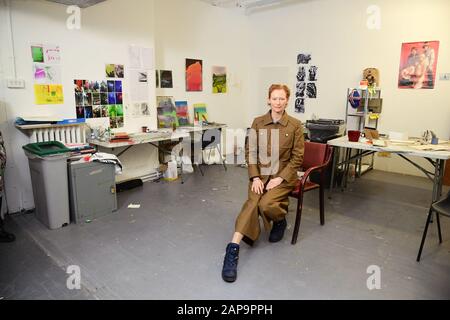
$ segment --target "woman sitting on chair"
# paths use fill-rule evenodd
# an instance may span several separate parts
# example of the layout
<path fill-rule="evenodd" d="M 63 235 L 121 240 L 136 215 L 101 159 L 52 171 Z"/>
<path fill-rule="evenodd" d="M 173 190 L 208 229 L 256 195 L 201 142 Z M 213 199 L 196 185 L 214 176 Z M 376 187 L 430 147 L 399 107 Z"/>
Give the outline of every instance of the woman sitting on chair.
<path fill-rule="evenodd" d="M 272 221 L 269 242 L 277 242 L 282 239 L 287 224 L 285 217 L 288 211 L 289 195 L 295 187 L 298 179 L 297 174 L 303 162 L 304 146 L 304 139 L 301 121 L 288 115 L 285 110 L 287 106 L 290 93 L 289 89 L 286 85 L 274 84 L 269 88 L 268 101 L 271 110 L 264 115 L 254 119 L 246 149 L 249 178 L 248 199 L 245 203 L 236 221 L 234 234 L 231 241 L 227 246 L 222 272 L 223 281 L 232 282 L 236 281 L 239 249 L 239 244 L 241 240 L 250 245 L 257 240 L 261 232 L 259 219 L 260 215 L 267 231 L 269 228 Z"/>

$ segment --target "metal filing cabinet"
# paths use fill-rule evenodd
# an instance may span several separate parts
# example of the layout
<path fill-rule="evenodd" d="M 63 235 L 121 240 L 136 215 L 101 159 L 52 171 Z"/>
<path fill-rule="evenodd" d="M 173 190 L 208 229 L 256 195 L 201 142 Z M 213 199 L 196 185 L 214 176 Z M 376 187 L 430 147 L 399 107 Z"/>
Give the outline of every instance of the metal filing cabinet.
<path fill-rule="evenodd" d="M 111 213 L 117 209 L 117 204 L 115 180 L 115 168 L 114 164 L 103 163 L 99 162 L 88 162 L 84 163 L 69 163 L 68 168 L 69 173 L 70 199 L 70 217 L 72 222 L 77 223 L 83 222 L 97 218 Z"/>

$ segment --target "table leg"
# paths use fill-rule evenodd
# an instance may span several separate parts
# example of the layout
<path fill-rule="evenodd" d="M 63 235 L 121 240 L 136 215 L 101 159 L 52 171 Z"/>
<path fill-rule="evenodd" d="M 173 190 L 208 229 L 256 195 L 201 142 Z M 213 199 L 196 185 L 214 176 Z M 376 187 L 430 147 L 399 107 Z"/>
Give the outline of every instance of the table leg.
<path fill-rule="evenodd" d="M 329 194 L 328 198 L 331 199 L 332 191 L 333 191 L 334 181 L 335 170 L 337 153 L 338 153 L 338 147 L 333 147 L 333 156 L 331 172 L 331 176 L 329 190 Z"/>

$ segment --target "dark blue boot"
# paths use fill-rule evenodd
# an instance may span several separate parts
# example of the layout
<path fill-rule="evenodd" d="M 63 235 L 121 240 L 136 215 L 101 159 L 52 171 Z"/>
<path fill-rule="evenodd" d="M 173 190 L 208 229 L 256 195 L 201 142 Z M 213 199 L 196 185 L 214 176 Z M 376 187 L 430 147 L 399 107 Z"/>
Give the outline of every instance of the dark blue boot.
<path fill-rule="evenodd" d="M 237 276 L 237 268 L 239 256 L 239 244 L 233 243 L 229 243 L 226 248 L 226 253 L 224 258 L 224 262 L 222 272 L 222 277 L 224 281 L 229 282 L 233 282 L 236 280 Z"/>
<path fill-rule="evenodd" d="M 277 242 L 281 240 L 283 238 L 284 234 L 287 224 L 286 219 L 283 219 L 283 220 L 276 222 L 274 220 L 272 229 L 269 237 L 269 242 Z"/>

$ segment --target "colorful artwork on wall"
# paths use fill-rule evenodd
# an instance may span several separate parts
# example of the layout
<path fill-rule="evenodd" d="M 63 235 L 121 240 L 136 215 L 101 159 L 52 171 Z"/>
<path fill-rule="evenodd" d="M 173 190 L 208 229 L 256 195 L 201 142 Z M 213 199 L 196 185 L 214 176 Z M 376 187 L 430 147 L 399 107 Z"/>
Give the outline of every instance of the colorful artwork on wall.
<path fill-rule="evenodd" d="M 81 119 L 98 118 L 102 118 L 109 117 L 111 129 L 123 127 L 124 122 L 123 105 L 122 80 L 106 80 L 98 81 L 80 80 L 76 79 L 74 84 L 76 111 L 77 118 Z"/>
<path fill-rule="evenodd" d="M 194 125 L 207 125 L 208 123 L 208 117 L 206 108 L 206 104 L 202 103 L 196 103 L 198 104 L 194 104 Z"/>
<path fill-rule="evenodd" d="M 186 91 L 201 91 L 203 90 L 202 83 L 202 73 L 203 69 L 202 60 L 192 59 L 186 59 Z"/>
<path fill-rule="evenodd" d="M 118 64 L 106 64 L 105 67 L 105 73 L 107 78 L 124 78 L 124 65 Z"/>
<path fill-rule="evenodd" d="M 46 84 L 42 85 L 38 84 L 35 84 L 34 87 L 35 99 L 35 103 L 39 105 L 52 104 L 64 104 L 63 90 L 63 86 L 56 84 Z"/>
<path fill-rule="evenodd" d="M 212 68 L 212 87 L 213 85 L 212 91 L 214 94 L 219 93 L 226 93 L 227 91 L 227 80 L 226 67 L 214 66 Z"/>
<path fill-rule="evenodd" d="M 406 88 L 419 89 L 433 89 L 435 84 L 436 71 L 437 65 L 439 45 L 439 41 L 426 41 L 422 42 L 403 43 L 401 48 L 398 87 L 402 89 Z"/>
<path fill-rule="evenodd" d="M 173 128 L 173 125 L 178 126 L 178 122 L 176 114 L 176 110 L 175 106 L 173 102 L 173 97 L 169 96 L 157 96 L 157 112 L 158 124 L 158 128 Z"/>
<path fill-rule="evenodd" d="M 175 101 L 176 110 L 177 120 L 178 118 L 178 123 L 180 126 L 184 126 L 189 125 L 189 119 L 188 106 L 187 101 Z"/>

